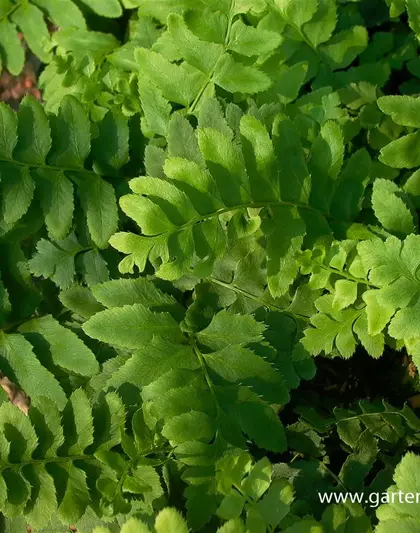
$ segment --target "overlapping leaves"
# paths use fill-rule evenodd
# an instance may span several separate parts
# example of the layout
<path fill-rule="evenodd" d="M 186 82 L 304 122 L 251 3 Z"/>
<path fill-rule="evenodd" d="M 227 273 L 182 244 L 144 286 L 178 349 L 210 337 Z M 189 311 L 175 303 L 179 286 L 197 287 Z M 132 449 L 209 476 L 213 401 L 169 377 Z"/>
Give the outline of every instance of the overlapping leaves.
<path fill-rule="evenodd" d="M 101 463 L 95 458 L 94 453 L 98 456 L 119 443 L 121 439 L 121 429 L 124 424 L 125 414 L 121 400 L 113 393 L 106 396 L 98 413 L 104 417 L 100 425 L 93 418 L 90 403 L 84 392 L 80 389 L 72 393 L 61 416 L 56 403 L 45 397 L 37 407 L 31 407 L 30 417 L 25 417 L 17 407 L 7 403 L 0 405 L 1 415 L 0 438 L 2 443 L 0 461 L 0 508 L 5 515 L 11 517 L 25 514 L 35 527 L 41 527 L 47 524 L 56 512 L 63 523 L 68 523 L 78 520 L 92 500 L 91 490 L 96 485 L 88 483 L 89 462 L 94 461 L 98 467 Z M 97 477 L 101 476 L 100 467 Z"/>
<path fill-rule="evenodd" d="M 75 30 L 86 30 L 85 9 L 91 10 L 99 16 L 114 18 L 121 17 L 124 8 L 133 8 L 139 5 L 139 0 L 108 0 L 104 3 L 100 0 L 81 0 L 82 10 L 74 0 L 2 0 L 0 4 L 0 72 L 3 65 L 14 75 L 18 75 L 23 69 L 25 61 L 25 53 L 17 32 L 21 32 L 31 51 L 44 63 L 49 63 L 53 56 L 51 50 L 53 46 L 47 22 L 52 22 L 61 28 L 71 32 Z"/>
<path fill-rule="evenodd" d="M 99 248 L 106 248 L 108 239 L 116 229 L 118 224 L 116 198 L 113 186 L 103 178 L 107 175 L 118 175 L 118 170 L 128 161 L 128 125 L 118 114 L 110 111 L 99 125 L 97 135 L 92 139 L 89 120 L 82 106 L 75 98 L 68 96 L 62 102 L 58 115 L 47 116 L 41 104 L 29 97 L 22 104 L 17 115 L 3 103 L 0 109 L 0 126 L 1 232 L 5 237 L 18 223 L 33 226 L 39 201 L 49 235 L 56 240 L 65 239 L 72 229 L 75 206 L 75 188 L 84 212 L 92 241 Z M 90 155 L 93 159 L 95 171 L 85 169 L 85 162 Z"/>
<path fill-rule="evenodd" d="M 223 256 L 230 243 L 229 237 L 254 233 L 261 227 L 265 239 L 268 285 L 273 296 L 282 296 L 298 274 L 296 255 L 301 250 L 306 234 L 309 240 L 331 233 L 328 221 L 336 216 L 351 222 L 360 211 L 365 188 L 369 181 L 370 159 L 366 152 L 358 151 L 349 161 L 341 174 L 342 148 L 340 129 L 328 124 L 320 134 L 320 142 L 314 150 L 319 160 L 313 174 L 308 166 L 296 127 L 290 119 L 282 115 L 276 117 L 271 135 L 260 121 L 252 115 L 244 115 L 235 107 L 227 108 L 226 114 L 237 113 L 237 121 L 230 126 L 222 115 L 217 100 L 208 100 L 200 115 L 199 126 L 195 132 L 186 119 L 174 116 L 170 127 L 168 153 L 150 146 L 149 157 L 153 163 L 146 168 L 154 175 L 131 180 L 130 186 L 134 194 L 124 196 L 120 203 L 125 213 L 137 223 L 143 235 L 120 233 L 112 237 L 111 244 L 120 251 L 130 255 L 120 263 L 120 272 L 132 272 L 135 265 L 143 272 L 148 260 L 154 265 L 158 276 L 172 281 L 188 274 L 202 278 L 210 274 L 216 259 Z M 343 210 L 340 202 L 345 195 L 347 208 Z M 315 179 L 322 173 L 324 179 Z"/>
<path fill-rule="evenodd" d="M 388 489 L 388 494 L 383 496 L 382 503 L 377 512 L 379 523 L 376 530 L 379 533 L 390 533 L 395 530 L 395 527 L 404 528 L 407 533 L 414 533 L 418 528 L 420 521 L 417 506 L 410 501 L 419 493 L 419 482 L 416 475 L 419 463 L 419 457 L 410 451 L 404 457 L 395 470 L 394 479 L 395 484 Z"/>
<path fill-rule="evenodd" d="M 262 343 L 265 326 L 249 316 L 242 316 L 222 311 L 214 316 L 208 327 L 188 337 L 183 334 L 176 318 L 179 313 L 173 299 L 164 295 L 146 283 L 132 283 L 127 279 L 94 286 L 93 293 L 100 302 L 109 308 L 92 316 L 83 326 L 86 333 L 92 337 L 118 347 L 134 350 L 131 356 L 112 374 L 105 387 L 118 389 L 126 383 L 130 383 L 142 391 L 143 400 L 150 402 L 156 417 L 164 421 L 162 433 L 175 445 L 182 444 L 188 440 L 196 440 L 209 443 L 219 432 L 227 442 L 244 444 L 241 431 L 259 440 L 260 444 L 270 449 L 281 449 L 285 446 L 281 426 L 275 413 L 267 403 L 283 404 L 288 399 L 288 387 L 276 366 L 275 356 L 271 361 L 258 354 L 258 344 Z M 271 429 L 262 435 L 253 429 L 245 412 L 263 417 Z M 136 293 L 129 294 L 128 287 L 137 287 Z M 107 297 L 108 287 L 116 297 Z M 189 430 L 182 429 L 184 423 Z M 155 298 L 157 303 L 150 306 Z M 149 301 L 151 294 L 156 295 Z"/>
<path fill-rule="evenodd" d="M 187 467 L 183 476 L 185 481 L 191 485 L 186 493 L 191 505 L 202 494 L 206 494 L 206 513 L 210 513 L 217 499 L 214 484 L 214 461 L 228 448 L 246 446 L 245 435 L 260 447 L 276 451 L 285 450 L 284 428 L 271 404 L 282 404 L 288 401 L 289 387 L 277 365 L 276 353 L 262 338 L 265 327 L 251 316 L 242 316 L 224 311 L 215 314 L 209 325 L 194 334 L 184 334 L 175 318 L 178 312 L 173 300 L 141 280 L 119 280 L 95 286 L 92 291 L 96 298 L 109 308 L 92 316 L 83 326 L 84 331 L 92 337 L 120 348 L 130 349 L 131 354 L 118 362 L 106 379 L 104 389 L 122 390 L 129 384 L 140 390 L 148 422 L 161 428 L 161 433 L 175 449 L 176 458 Z M 209 514 L 193 514 L 190 518 L 194 524 L 204 524 Z M 197 488 L 194 472 L 199 469 L 202 479 Z"/>

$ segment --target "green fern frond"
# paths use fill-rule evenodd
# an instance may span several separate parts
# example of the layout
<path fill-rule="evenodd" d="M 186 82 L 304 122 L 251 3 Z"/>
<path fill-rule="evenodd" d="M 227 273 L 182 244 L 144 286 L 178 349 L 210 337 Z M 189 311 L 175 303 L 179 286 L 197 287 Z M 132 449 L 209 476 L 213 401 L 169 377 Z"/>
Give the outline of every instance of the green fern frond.
<path fill-rule="evenodd" d="M 310 274 L 308 285 L 312 290 L 319 290 L 326 289 L 329 294 L 322 295 L 315 302 L 315 306 L 318 312 L 311 317 L 311 327 L 306 329 L 302 344 L 311 354 L 316 355 L 322 352 L 334 355 L 340 355 L 347 358 L 354 354 L 357 344 L 356 337 L 373 357 L 379 357 L 383 353 L 385 338 L 381 332 L 373 333 L 368 329 L 368 319 L 366 306 L 361 297 L 371 287 L 367 278 L 367 272 L 357 251 L 357 241 L 345 240 L 333 243 L 328 247 L 320 246 L 311 251 L 305 251 L 300 260 L 302 274 Z"/>
<path fill-rule="evenodd" d="M 261 446 L 271 449 L 281 449 L 284 445 L 281 425 L 268 403 L 282 404 L 287 401 L 288 389 L 280 372 L 276 367 L 275 356 L 270 360 L 258 355 L 257 347 L 263 340 L 262 333 L 266 327 L 252 318 L 222 311 L 215 315 L 209 326 L 196 333 L 185 336 L 176 321 L 169 313 L 149 310 L 141 303 L 128 304 L 121 306 L 115 301 L 117 305 L 96 314 L 84 323 L 83 328 L 86 333 L 94 338 L 118 347 L 134 350 L 131 356 L 122 360 L 119 367 L 108 380 L 105 387 L 118 389 L 126 383 L 130 383 L 141 390 L 144 401 L 150 402 L 151 414 L 156 421 L 163 420 L 162 434 L 175 446 L 184 443 L 187 429 L 194 432 L 195 440 L 209 443 L 218 433 L 231 444 L 244 443 L 241 432 L 247 433 L 252 439 L 256 438 Z M 248 421 L 250 416 L 256 425 L 259 418 L 263 419 L 271 431 L 265 431 L 263 438 Z M 257 368 L 259 377 L 255 382 L 253 377 Z M 229 325 L 233 320 L 236 326 L 233 330 Z M 125 283 L 120 283 L 120 288 L 123 292 Z M 246 348 L 250 343 L 256 349 Z M 223 420 L 229 420 L 230 429 Z"/>
<path fill-rule="evenodd" d="M 163 494 L 159 476 L 153 467 L 149 466 L 147 456 L 156 454 L 153 442 L 144 447 L 136 440 L 131 450 L 136 455 L 132 457 L 124 455 L 117 446 L 125 439 L 125 407 L 117 394 L 109 393 L 92 407 L 85 393 L 79 388 L 70 396 L 61 415 L 53 401 L 44 398 L 37 406 L 32 406 L 27 417 L 15 406 L 4 402 L 0 407 L 0 510 L 8 517 L 24 515 L 27 521 L 35 528 L 42 528 L 56 515 L 63 524 L 76 523 L 89 505 L 93 507 L 98 516 L 108 515 L 129 510 L 132 497 L 143 497 L 149 505 Z"/>
<path fill-rule="evenodd" d="M 336 166 L 336 176 L 323 185 L 311 180 L 311 176 L 297 130 L 291 120 L 284 116 L 277 117 L 271 135 L 260 121 L 250 114 L 240 117 L 239 131 L 232 131 L 222 114 L 216 100 L 209 100 L 200 115 L 199 126 L 195 132 L 186 119 L 173 118 L 170 129 L 168 155 L 150 147 L 149 156 L 154 158 L 156 165 L 145 169 L 153 173 L 146 177 L 131 180 L 130 186 L 134 193 L 121 198 L 120 204 L 125 213 L 140 226 L 143 236 L 119 232 L 111 238 L 111 244 L 120 251 L 129 255 L 120 265 L 121 272 L 132 272 L 135 265 L 143 272 L 148 259 L 155 267 L 157 276 L 173 281 L 184 275 L 192 275 L 202 278 L 211 274 L 214 262 L 224 254 L 230 243 L 230 237 L 240 222 L 258 230 L 260 225 L 265 238 L 267 277 L 271 294 L 276 297 L 285 294 L 298 273 L 296 258 L 303 246 L 305 237 L 314 240 L 331 232 L 329 223 L 337 216 L 345 220 L 353 220 L 360 210 L 365 188 L 369 181 L 370 161 L 366 152 L 360 152 L 351 158 L 343 172 L 339 173 L 340 165 Z M 321 185 L 334 191 L 326 210 L 319 209 L 313 196 Z M 345 195 L 348 210 L 337 209 Z M 185 141 L 181 144 L 175 140 L 176 134 Z M 361 181 L 355 180 L 354 168 Z"/>
<path fill-rule="evenodd" d="M 16 332 L 11 332 L 16 326 L 7 322 L 3 325 L 6 331 L 0 331 L 0 370 L 6 376 L 29 396 L 33 404 L 38 405 L 44 396 L 53 400 L 60 410 L 64 407 L 66 396 L 63 389 L 65 382 L 64 376 L 78 376 L 86 379 L 91 377 L 99 371 L 99 365 L 95 355 L 76 333 L 69 328 L 62 325 L 50 315 L 24 321 L 18 328 Z"/>
<path fill-rule="evenodd" d="M 6 68 L 14 75 L 18 75 L 23 69 L 25 58 L 24 51 L 17 32 L 22 32 L 24 38 L 32 52 L 45 63 L 49 63 L 52 58 L 51 50 L 53 46 L 47 22 L 51 22 L 65 30 L 86 30 L 85 15 L 74 0 L 2 0 L 0 7 L 0 71 L 2 66 Z M 119 0 L 108 0 L 104 2 L 100 0 L 82 0 L 83 7 L 88 9 L 100 16 L 113 18 L 121 17 L 123 10 Z M 135 7 L 135 5 L 123 6 L 128 8 Z"/>
<path fill-rule="evenodd" d="M 109 238 L 117 228 L 117 208 L 114 187 L 104 179 L 107 175 L 118 176 L 118 171 L 128 160 L 128 124 L 115 112 L 109 112 L 98 125 L 99 129 L 97 138 L 91 139 L 91 126 L 83 106 L 71 95 L 62 100 L 58 115 L 47 116 L 41 104 L 27 96 L 16 115 L 5 103 L 0 106 L 0 159 L 2 235 L 7 235 L 28 211 L 35 197 L 39 197 L 49 235 L 56 240 L 64 239 L 72 229 L 74 210 L 74 193 L 76 188 L 85 215 L 91 238 L 98 248 L 106 248 Z M 93 159 L 94 170 L 86 170 L 85 163 L 89 156 Z M 103 135 L 108 139 L 109 149 L 101 149 Z"/>
<path fill-rule="evenodd" d="M 68 289 L 75 281 L 78 273 L 89 287 L 99 283 L 109 280 L 109 273 L 107 263 L 95 246 L 82 246 L 77 239 L 73 232 L 65 239 L 57 241 L 50 241 L 42 238 L 37 244 L 37 251 L 28 263 L 31 273 L 38 277 L 42 277 L 46 279 L 51 279 L 60 289 Z"/>
<path fill-rule="evenodd" d="M 385 242 L 378 239 L 359 243 L 358 248 L 364 267 L 369 271 L 369 282 L 373 285 L 372 289 L 366 292 L 363 297 L 367 305 L 368 330 L 375 334 L 381 332 L 387 327 L 388 334 L 392 337 L 405 343 L 407 348 L 414 358 L 416 365 L 418 365 L 419 343 L 420 334 L 417 317 L 419 285 L 418 272 L 418 250 L 419 236 L 412 234 L 402 241 L 395 237 L 389 237 Z"/>
<path fill-rule="evenodd" d="M 419 466 L 419 457 L 412 452 L 408 452 L 403 458 L 397 466 L 393 478 L 394 484 L 388 490 L 387 499 L 382 500 L 383 504 L 378 508 L 377 515 L 379 523 L 376 529 L 377 533 L 391 533 L 398 524 L 398 527 L 405 527 L 408 532 L 414 532 L 419 526 L 420 520 L 417 512 L 411 510 L 414 506 L 404 499 L 419 492 L 419 483 L 414 474 Z M 398 499 L 395 497 L 401 495 Z"/>

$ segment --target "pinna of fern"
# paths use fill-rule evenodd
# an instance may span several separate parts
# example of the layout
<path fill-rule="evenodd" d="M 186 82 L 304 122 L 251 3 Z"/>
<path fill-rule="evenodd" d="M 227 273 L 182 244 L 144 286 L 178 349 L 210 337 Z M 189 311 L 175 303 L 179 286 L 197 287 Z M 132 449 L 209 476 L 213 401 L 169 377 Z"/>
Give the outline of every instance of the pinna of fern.
<path fill-rule="evenodd" d="M 129 256 L 120 263 L 121 273 L 133 272 L 135 265 L 142 272 L 149 260 L 154 266 L 158 277 L 173 281 L 187 275 L 202 279 L 211 275 L 216 261 L 222 258 L 236 241 L 248 235 L 261 240 L 269 292 L 275 298 L 285 295 L 299 273 L 298 257 L 301 252 L 323 239 L 331 240 L 333 233 L 343 234 L 360 213 L 366 189 L 370 182 L 371 161 L 365 149 L 357 151 L 344 162 L 344 143 L 340 127 L 336 122 L 328 121 L 322 126 L 310 152 L 303 148 L 297 127 L 290 118 L 281 114 L 266 122 L 255 110 L 247 115 L 235 104 L 227 104 L 225 116 L 217 99 L 210 99 L 202 106 L 196 130 L 184 117 L 174 116 L 171 120 L 166 151 L 150 144 L 146 151 L 146 169 L 150 176 L 130 180 L 133 193 L 119 199 L 123 211 L 139 225 L 142 235 L 118 233 L 110 239 L 111 245 Z"/>
<path fill-rule="evenodd" d="M 67 237 L 72 228 L 75 209 L 75 189 L 85 215 L 91 239 L 98 248 L 106 248 L 108 239 L 117 228 L 118 221 L 115 190 L 111 182 L 118 183 L 119 171 L 127 162 L 129 157 L 129 130 L 127 122 L 115 111 L 109 111 L 92 134 L 91 124 L 83 107 L 73 96 L 67 96 L 62 101 L 57 115 L 47 115 L 42 105 L 31 97 L 27 97 L 22 103 L 18 112 L 14 113 L 6 104 L 0 104 L 0 125 L 1 231 L 2 238 L 7 240 L 7 234 L 19 223 L 24 224 L 26 217 L 34 229 L 45 223 L 50 236 L 58 241 Z M 85 163 L 90 157 L 90 169 L 85 168 Z M 37 209 L 38 200 L 42 210 Z"/>
<path fill-rule="evenodd" d="M 25 53 L 18 35 L 19 30 L 32 52 L 44 63 L 49 63 L 53 57 L 52 50 L 53 46 L 48 25 L 53 24 L 67 31 L 86 30 L 86 13 L 92 12 L 101 17 L 118 18 L 123 14 L 123 7 L 127 9 L 134 8 L 139 5 L 138 0 L 108 0 L 104 2 L 100 0 L 83 0 L 79 3 L 72 0 L 1 0 L 0 5 L 0 72 L 2 67 L 6 68 L 14 75 L 18 75 L 22 71 L 25 60 Z"/>
<path fill-rule="evenodd" d="M 129 455 L 120 452 L 118 448 L 123 439 L 125 419 L 125 408 L 120 398 L 114 393 L 109 394 L 93 407 L 83 390 L 78 389 L 71 394 L 61 414 L 53 402 L 45 398 L 36 407 L 32 406 L 27 417 L 15 406 L 4 402 L 0 407 L 1 415 L 0 499 L 2 513 L 7 517 L 24 516 L 36 528 L 43 528 L 56 514 L 64 524 L 76 522 L 90 505 L 99 516 L 130 511 L 132 495 L 142 496 L 148 505 L 164 494 L 158 472 L 150 464 L 150 457 L 155 457 L 154 464 L 159 465 L 159 454 L 165 453 L 151 441 L 147 444 L 126 435 L 132 442 Z"/>

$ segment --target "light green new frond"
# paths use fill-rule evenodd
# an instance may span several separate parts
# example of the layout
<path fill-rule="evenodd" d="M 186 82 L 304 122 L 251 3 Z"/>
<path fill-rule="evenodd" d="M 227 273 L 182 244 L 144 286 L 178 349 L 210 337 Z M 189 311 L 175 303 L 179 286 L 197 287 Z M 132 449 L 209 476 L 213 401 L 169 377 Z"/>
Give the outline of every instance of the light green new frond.
<path fill-rule="evenodd" d="M 331 312 L 327 314 L 323 313 L 313 316 L 311 322 L 314 328 L 305 329 L 305 336 L 302 342 L 303 346 L 313 355 L 317 355 L 324 351 L 327 354 L 332 353 L 335 347 L 345 357 L 350 357 L 354 353 L 356 346 L 356 340 L 352 331 L 352 326 L 358 315 L 357 311 L 352 309 L 335 312 L 333 316 Z M 319 311 L 321 302 L 327 306 L 329 303 L 332 309 L 333 300 L 331 296 L 324 296 L 322 301 L 317 300 L 317 307 Z"/>
<path fill-rule="evenodd" d="M 418 308 L 417 299 L 420 288 L 420 284 L 418 276 L 418 266 L 420 262 L 418 250 L 420 237 L 416 235 L 409 235 L 403 242 L 395 237 L 389 237 L 386 241 L 376 240 L 366 241 L 359 244 L 358 249 L 363 265 L 369 272 L 369 281 L 376 287 L 368 292 L 365 298 L 367 304 L 369 327 L 371 331 L 374 327 L 374 322 L 377 318 L 379 312 L 387 314 L 381 325 L 382 329 L 389 323 L 388 331 L 391 336 L 397 339 L 411 339 L 420 337 L 420 331 L 418 325 Z"/>
<path fill-rule="evenodd" d="M 267 90 L 272 83 L 269 77 L 259 69 L 256 60 L 260 56 L 269 57 L 280 44 L 282 40 L 281 36 L 276 32 L 245 24 L 239 19 L 235 19 L 238 14 L 249 10 L 250 6 L 224 9 L 227 15 L 222 15 L 217 5 L 210 4 L 206 7 L 194 4 L 191 11 L 187 8 L 188 1 L 167 5 L 161 3 L 153 7 L 147 2 L 140 7 L 139 13 L 146 13 L 162 20 L 163 13 L 168 13 L 164 21 L 167 25 L 167 29 L 153 46 L 151 50 L 144 48 L 136 50 L 136 60 L 139 67 L 141 80 L 139 86 L 141 100 L 143 104 L 147 127 L 159 135 L 165 135 L 170 109 L 169 102 L 182 105 L 194 114 L 205 102 L 207 97 L 211 96 L 221 88 L 231 93 L 257 93 Z M 215 16 L 219 25 L 221 34 L 205 31 L 209 24 L 209 20 Z M 172 61 L 182 59 L 183 63 L 177 64 Z M 150 84 L 154 85 L 155 95 L 151 89 Z M 255 58 L 251 62 L 248 57 Z"/>
<path fill-rule="evenodd" d="M 410 451 L 403 458 L 395 469 L 394 478 L 395 485 L 391 486 L 388 490 L 388 497 L 387 502 L 380 506 L 377 511 L 377 515 L 379 522 L 376 529 L 377 533 L 391 533 L 397 528 L 408 533 L 415 533 L 419 527 L 420 521 L 420 516 L 417 505 L 404 498 L 416 495 L 420 490 L 420 482 L 418 478 L 418 468 L 420 461 L 419 457 Z M 402 497 L 394 497 L 398 495 Z"/>
<path fill-rule="evenodd" d="M 216 100 L 210 99 L 201 111 L 196 133 L 185 119 L 174 117 L 170 123 L 169 158 L 159 149 L 153 150 L 159 160 L 159 169 L 149 167 L 158 177 L 144 177 L 131 180 L 130 186 L 134 194 L 122 196 L 120 204 L 125 213 L 137 223 L 143 235 L 116 233 L 109 242 L 120 251 L 130 255 L 119 264 L 121 272 L 132 273 L 135 265 L 143 272 L 148 260 L 154 266 L 158 277 L 172 281 L 188 274 L 202 279 L 211 273 L 214 263 L 226 253 L 234 235 L 240 237 L 263 230 L 268 286 L 273 297 L 282 297 L 296 278 L 298 271 L 296 259 L 305 242 L 305 235 L 310 242 L 331 233 L 329 219 L 352 221 L 358 216 L 370 177 L 372 164 L 366 149 L 355 152 L 341 173 L 344 147 L 341 130 L 334 122 L 326 123 L 315 146 L 310 168 L 296 126 L 288 117 L 280 115 L 275 118 L 272 135 L 254 115 L 237 116 L 236 138 L 227 123 Z M 176 129 L 185 141 L 182 150 L 179 141 L 175 144 Z M 228 108 L 225 117 L 230 118 Z"/>
<path fill-rule="evenodd" d="M 394 183 L 384 179 L 378 179 L 374 181 L 372 197 L 372 205 L 375 215 L 386 230 L 401 236 L 405 236 L 413 233 L 417 233 L 418 222 L 414 207 L 411 202 L 407 194 Z"/>
<path fill-rule="evenodd" d="M 334 241 L 328 246 L 318 246 L 311 250 L 307 250 L 301 255 L 299 260 L 302 274 L 310 275 L 308 287 L 313 290 L 326 289 L 332 293 L 335 289 L 339 292 L 335 297 L 335 301 L 337 309 L 342 309 L 355 302 L 355 298 L 346 304 L 341 301 L 340 295 L 343 295 L 345 299 L 349 298 L 349 294 L 354 293 L 350 288 L 350 284 L 336 286 L 337 281 L 341 281 L 346 280 L 354 284 L 367 282 L 367 270 L 363 266 L 360 259 L 357 254 L 357 241 L 348 240 Z"/>
<path fill-rule="evenodd" d="M 310 353 L 317 355 L 323 351 L 327 354 L 341 355 L 348 358 L 354 353 L 358 339 L 371 356 L 378 357 L 383 354 L 384 344 L 384 336 L 381 329 L 372 327 L 371 306 L 365 304 L 369 295 L 368 269 L 357 253 L 357 241 L 345 240 L 338 242 L 333 242 L 328 248 L 320 247 L 312 252 L 305 251 L 300 260 L 302 274 L 310 274 L 308 285 L 312 290 L 326 290 L 331 294 L 325 294 L 314 301 L 319 313 L 311 316 L 310 320 L 315 329 L 309 328 L 305 330 L 305 336 L 302 342 L 304 346 Z"/>
<path fill-rule="evenodd" d="M 310 319 L 313 327 L 305 330 L 302 344 L 312 355 L 317 355 L 323 352 L 327 355 L 340 355 L 345 358 L 351 357 L 355 352 L 357 343 L 356 336 L 373 358 L 382 355 L 384 347 L 384 337 L 382 333 L 371 335 L 368 329 L 368 320 L 365 307 L 359 306 L 338 310 L 333 294 L 321 296 L 315 303 L 319 312 Z M 354 300 L 352 296 L 349 301 Z"/>

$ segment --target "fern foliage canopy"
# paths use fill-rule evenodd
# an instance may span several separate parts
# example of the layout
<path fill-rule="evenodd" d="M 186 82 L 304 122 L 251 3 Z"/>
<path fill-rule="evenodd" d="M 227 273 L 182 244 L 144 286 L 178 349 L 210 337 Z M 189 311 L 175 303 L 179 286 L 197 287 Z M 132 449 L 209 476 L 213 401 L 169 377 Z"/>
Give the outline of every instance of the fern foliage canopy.
<path fill-rule="evenodd" d="M 418 493 L 420 325 L 420 248 L 419 69 L 420 7 L 414 0 L 0 0 L 0 68 L 19 76 L 29 53 L 39 59 L 41 100 L 26 95 L 16 110 L 0 102 L 0 528 L 6 532 L 157 533 L 391 533 L 419 533 L 418 507 L 394 497 Z M 351 493 L 362 495 L 360 500 L 345 499 Z"/>

